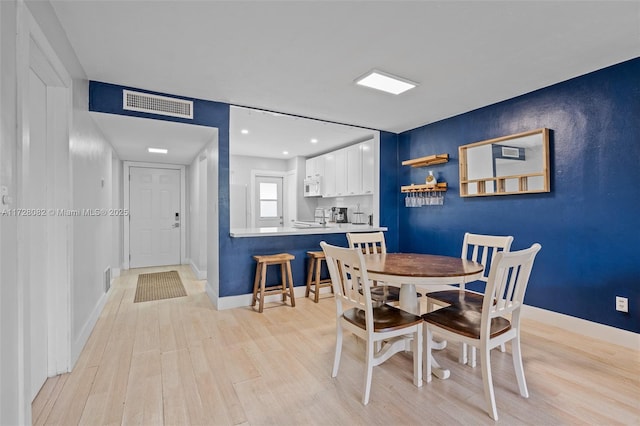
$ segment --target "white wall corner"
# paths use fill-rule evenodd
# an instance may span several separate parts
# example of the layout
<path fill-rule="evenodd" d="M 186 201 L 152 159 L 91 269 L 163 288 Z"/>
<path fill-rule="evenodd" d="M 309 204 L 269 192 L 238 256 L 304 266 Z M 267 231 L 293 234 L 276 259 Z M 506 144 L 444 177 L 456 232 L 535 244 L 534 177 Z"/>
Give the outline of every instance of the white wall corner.
<path fill-rule="evenodd" d="M 199 280 L 205 280 L 207 277 L 207 272 L 206 270 L 202 271 L 198 269 L 193 260 L 188 260 L 188 262 L 195 277 Z"/>
<path fill-rule="evenodd" d="M 220 310 L 219 302 L 220 300 L 216 290 L 207 279 L 205 286 L 205 290 L 210 300 L 214 306 L 215 310 Z"/>
<path fill-rule="evenodd" d="M 543 323 L 561 328 L 578 334 L 597 339 L 613 344 L 640 351 L 640 334 L 582 319 L 532 306 L 523 305 L 522 312 L 522 318 L 531 319 Z"/>

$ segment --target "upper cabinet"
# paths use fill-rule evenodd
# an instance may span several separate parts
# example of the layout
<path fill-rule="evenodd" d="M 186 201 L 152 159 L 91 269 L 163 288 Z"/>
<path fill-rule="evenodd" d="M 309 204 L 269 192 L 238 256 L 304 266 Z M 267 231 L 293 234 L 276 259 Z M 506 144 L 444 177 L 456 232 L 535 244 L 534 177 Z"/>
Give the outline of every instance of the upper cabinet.
<path fill-rule="evenodd" d="M 358 195 L 362 193 L 362 155 L 360 144 L 356 144 L 345 149 L 346 159 L 346 195 Z"/>
<path fill-rule="evenodd" d="M 324 158 L 320 157 L 315 157 L 307 159 L 305 164 L 306 168 L 305 172 L 306 178 L 310 178 L 323 176 L 324 172 Z"/>
<path fill-rule="evenodd" d="M 372 139 L 319 156 L 307 159 L 307 176 L 312 177 L 318 175 L 322 177 L 322 197 L 337 197 L 374 194 L 375 160 L 374 141 Z"/>
<path fill-rule="evenodd" d="M 336 196 L 336 157 L 335 153 L 327 153 L 322 156 L 324 164 L 324 173 L 322 177 L 322 197 L 332 197 Z"/>
<path fill-rule="evenodd" d="M 362 156 L 362 194 L 373 194 L 374 190 L 375 170 L 375 156 L 373 139 L 360 143 L 359 144 Z"/>

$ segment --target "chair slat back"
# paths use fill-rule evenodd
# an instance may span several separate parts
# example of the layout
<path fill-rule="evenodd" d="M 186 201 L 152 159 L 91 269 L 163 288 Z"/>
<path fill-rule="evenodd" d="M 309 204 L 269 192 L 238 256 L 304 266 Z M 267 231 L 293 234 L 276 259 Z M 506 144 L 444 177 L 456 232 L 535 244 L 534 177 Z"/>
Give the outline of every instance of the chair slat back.
<path fill-rule="evenodd" d="M 502 251 L 509 252 L 513 240 L 513 236 L 497 236 L 465 233 L 464 238 L 461 258 L 471 260 L 482 264 L 484 267 L 483 275 L 479 280 L 487 282 L 491 267 L 495 259 L 496 254 Z M 464 284 L 460 287 L 464 290 Z"/>
<path fill-rule="evenodd" d="M 519 320 L 519 315 L 535 258 L 541 248 L 541 244 L 535 243 L 530 248 L 512 252 L 500 252 L 496 254 L 486 286 L 482 310 L 483 331 L 486 325 L 486 332 L 488 332 L 491 318 L 504 315 L 510 313 L 514 314 L 513 318 L 516 324 Z"/>
<path fill-rule="evenodd" d="M 337 316 L 340 317 L 344 311 L 352 307 L 356 307 L 365 311 L 367 326 L 368 331 L 369 329 L 368 324 L 373 324 L 372 303 L 370 288 L 371 284 L 368 277 L 364 261 L 363 254 L 359 249 L 338 247 L 330 245 L 323 241 L 320 245 L 324 251 L 327 265 L 333 286 L 336 303 Z M 361 295 L 359 288 L 363 290 Z"/>
<path fill-rule="evenodd" d="M 347 237 L 350 248 L 358 248 L 365 254 L 386 253 L 386 247 L 385 238 L 383 232 L 374 232 L 370 233 L 347 233 Z"/>

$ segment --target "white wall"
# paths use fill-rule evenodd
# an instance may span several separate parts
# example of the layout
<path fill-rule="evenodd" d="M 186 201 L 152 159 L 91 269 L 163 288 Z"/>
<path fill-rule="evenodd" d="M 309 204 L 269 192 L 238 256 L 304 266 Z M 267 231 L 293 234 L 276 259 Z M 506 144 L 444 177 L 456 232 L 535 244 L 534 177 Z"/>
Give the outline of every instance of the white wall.
<path fill-rule="evenodd" d="M 188 223 L 188 256 L 190 260 L 190 265 L 194 273 L 198 279 L 206 279 L 207 275 L 207 217 L 206 213 L 207 209 L 207 154 L 208 148 L 205 148 L 194 160 L 188 167 L 188 186 L 187 193 L 189 194 L 188 211 L 189 218 Z M 217 139 L 215 143 L 217 147 Z"/>
<path fill-rule="evenodd" d="M 17 258 L 16 254 L 17 236 L 17 221 L 15 217 L 3 216 L 0 220 L 0 343 L 0 424 L 18 424 L 27 407 L 19 407 L 19 393 L 24 393 L 20 386 L 20 367 L 25 358 L 21 357 L 18 325 L 20 321 L 20 313 L 17 283 Z M 16 110 L 17 82 L 15 57 L 16 53 L 16 4 L 11 1 L 0 1 L 0 185 L 6 186 L 12 198 L 16 196 L 17 136 L 16 131 L 17 121 Z M 12 206 L 0 205 L 3 210 Z"/>
<path fill-rule="evenodd" d="M 50 4 L 46 2 L 28 1 L 26 5 L 64 66 L 73 79 L 73 104 L 68 155 L 65 146 L 63 150 L 70 160 L 73 183 L 70 188 L 59 188 L 73 195 L 72 208 L 107 208 L 120 206 L 121 191 L 112 184 L 120 185 L 118 179 L 112 180 L 113 170 L 120 170 L 121 166 L 110 145 L 97 128 L 88 111 L 88 81 Z M 0 217 L 0 343 L 0 424 L 27 424 L 31 422 L 31 401 L 26 398 L 25 370 L 30 362 L 29 345 L 25 341 L 24 313 L 30 311 L 29 300 L 20 295 L 23 287 L 17 273 L 17 221 L 14 216 Z M 105 268 L 118 260 L 122 239 L 117 233 L 118 221 L 108 216 L 98 217 L 71 217 L 73 233 L 71 264 L 70 314 L 71 366 L 85 343 L 106 299 L 102 274 Z M 0 208 L 15 207 L 18 162 L 17 107 L 18 102 L 16 58 L 25 53 L 16 51 L 16 36 L 18 32 L 17 11 L 21 6 L 14 0 L 2 0 L 0 4 L 0 185 L 6 186 L 10 196 L 14 197 L 14 204 Z M 38 268 L 37 263 L 28 268 Z M 56 265 L 63 268 L 69 265 Z"/>
<path fill-rule="evenodd" d="M 240 156 L 232 155 L 229 160 L 230 168 L 230 184 L 251 185 L 251 170 L 272 171 L 279 171 L 284 172 L 289 170 L 286 160 L 282 160 L 266 158 L 246 156 Z"/>
<path fill-rule="evenodd" d="M 112 273 L 112 279 L 119 275 L 123 264 L 124 248 L 124 244 L 123 237 L 125 216 L 112 216 L 112 234 L 115 238 L 112 245 L 112 257 L 111 261 Z M 115 152 L 112 152 L 112 191 L 111 204 L 113 209 L 122 209 L 124 205 L 123 176 L 123 164 Z"/>
<path fill-rule="evenodd" d="M 120 244 L 120 235 L 113 233 L 114 221 L 112 216 L 81 216 L 73 218 L 73 252 L 72 325 L 72 361 L 75 361 L 91 331 L 104 302 L 105 291 L 103 279 L 104 270 L 113 262 L 114 245 Z M 73 209 L 109 209 L 118 204 L 118 200 L 112 202 L 113 192 L 112 161 L 114 157 L 113 149 L 94 122 L 88 111 L 88 81 L 75 80 L 74 85 L 74 100 L 73 123 L 69 146 L 72 170 Z"/>
<path fill-rule="evenodd" d="M 206 236 L 207 240 L 206 244 L 207 248 L 207 274 L 206 291 L 210 299 L 216 308 L 218 308 L 219 282 L 219 219 L 218 215 L 219 209 L 218 200 L 219 174 L 219 166 L 218 131 L 216 128 L 214 139 L 206 146 L 207 182 L 207 204 L 206 209 L 207 223 Z"/>
<path fill-rule="evenodd" d="M 314 221 L 314 211 L 317 206 L 320 199 L 319 197 L 304 197 L 304 179 L 306 175 L 306 158 L 302 157 L 296 157 L 292 168 L 298 171 L 297 175 L 296 190 L 297 194 L 296 203 L 296 219 L 301 220 Z"/>

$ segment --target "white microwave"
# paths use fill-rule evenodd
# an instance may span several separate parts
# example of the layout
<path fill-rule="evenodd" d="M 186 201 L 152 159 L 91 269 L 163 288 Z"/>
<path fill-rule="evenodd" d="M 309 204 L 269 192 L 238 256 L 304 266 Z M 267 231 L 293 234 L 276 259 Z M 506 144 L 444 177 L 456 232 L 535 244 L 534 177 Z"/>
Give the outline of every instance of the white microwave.
<path fill-rule="evenodd" d="M 312 197 L 321 196 L 321 181 L 320 177 L 313 177 L 311 178 L 306 178 L 304 181 L 304 197 Z"/>

